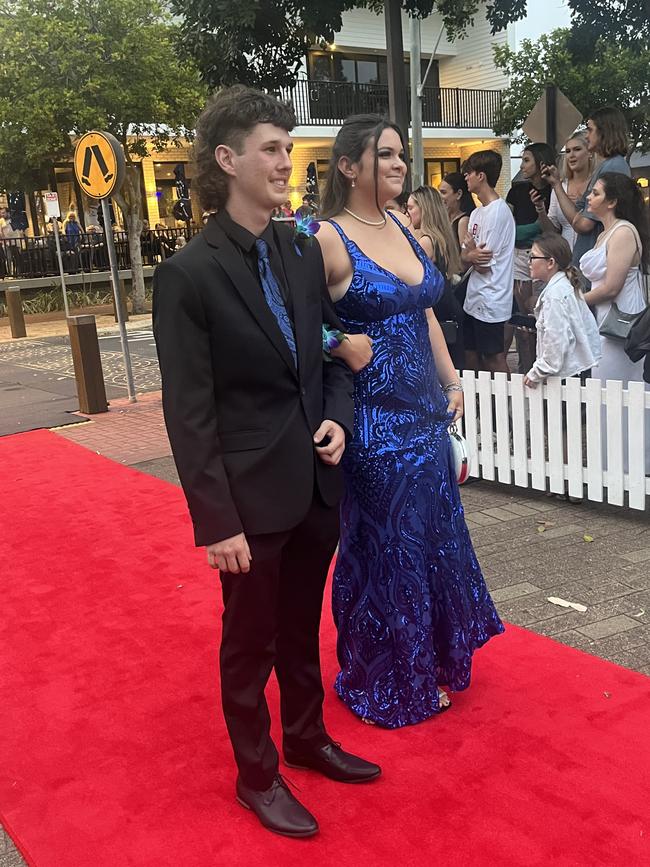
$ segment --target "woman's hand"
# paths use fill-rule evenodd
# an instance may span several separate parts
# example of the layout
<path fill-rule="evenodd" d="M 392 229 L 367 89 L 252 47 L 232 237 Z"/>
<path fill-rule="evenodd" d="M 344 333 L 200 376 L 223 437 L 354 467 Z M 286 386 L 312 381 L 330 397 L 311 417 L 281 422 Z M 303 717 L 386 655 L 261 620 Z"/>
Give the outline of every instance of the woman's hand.
<path fill-rule="evenodd" d="M 524 379 L 524 385 L 529 388 L 534 389 L 537 387 L 538 383 L 532 380 L 526 375 Z"/>
<path fill-rule="evenodd" d="M 451 423 L 455 423 L 464 413 L 464 396 L 462 391 L 458 390 L 459 391 L 454 390 L 446 393 L 448 404 L 448 412 L 454 414 Z"/>
<path fill-rule="evenodd" d="M 562 180 L 557 166 L 553 165 L 549 165 L 542 163 L 540 167 L 540 172 L 542 176 L 552 187 L 556 187 L 562 183 Z"/>
<path fill-rule="evenodd" d="M 372 339 L 364 334 L 349 334 L 336 349 L 331 350 L 331 356 L 342 359 L 354 373 L 358 373 L 368 365 L 372 359 L 373 354 L 372 345 Z"/>
<path fill-rule="evenodd" d="M 538 214 L 546 214 L 546 208 L 545 203 L 539 192 L 535 188 L 531 188 L 529 195 L 534 205 L 535 209 Z"/>

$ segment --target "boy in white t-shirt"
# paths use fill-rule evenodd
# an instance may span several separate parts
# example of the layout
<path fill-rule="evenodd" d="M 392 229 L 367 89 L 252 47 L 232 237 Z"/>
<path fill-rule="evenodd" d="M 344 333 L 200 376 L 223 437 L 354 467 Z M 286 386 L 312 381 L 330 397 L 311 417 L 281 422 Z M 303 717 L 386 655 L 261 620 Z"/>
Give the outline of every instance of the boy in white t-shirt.
<path fill-rule="evenodd" d="M 464 263 L 474 267 L 468 281 L 465 303 L 464 337 L 466 353 L 466 368 L 509 373 L 505 350 L 505 325 L 512 315 L 515 230 L 515 222 L 509 207 L 494 190 L 502 168 L 502 158 L 496 151 L 484 150 L 472 154 L 462 167 L 469 191 L 478 197 L 482 207 L 475 209 L 470 216 L 467 236 L 461 250 Z"/>

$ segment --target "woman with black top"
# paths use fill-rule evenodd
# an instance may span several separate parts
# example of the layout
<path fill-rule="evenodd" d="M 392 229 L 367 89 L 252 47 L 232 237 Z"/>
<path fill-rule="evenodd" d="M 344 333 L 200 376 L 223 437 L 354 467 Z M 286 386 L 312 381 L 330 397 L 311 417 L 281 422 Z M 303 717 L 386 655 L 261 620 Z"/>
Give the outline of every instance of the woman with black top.
<path fill-rule="evenodd" d="M 457 243 L 459 253 L 468 229 L 469 216 L 476 206 L 472 197 L 468 190 L 464 176 L 459 171 L 445 175 L 438 188 L 446 209 Z"/>
<path fill-rule="evenodd" d="M 457 370 L 464 370 L 463 309 L 454 292 L 454 285 L 459 281 L 462 268 L 460 249 L 455 242 L 455 236 L 441 196 L 435 188 L 422 186 L 412 192 L 407 201 L 407 210 L 415 236 L 429 258 L 436 266 L 446 281 L 441 299 L 434 306 L 434 312 L 442 329 L 450 356 Z"/>
<path fill-rule="evenodd" d="M 556 157 L 552 148 L 547 143 L 532 143 L 525 148 L 520 166 L 522 179 L 513 183 L 506 197 L 506 201 L 512 211 L 516 223 L 514 270 L 514 296 L 513 313 L 532 316 L 541 286 L 535 287 L 530 277 L 529 256 L 533 242 L 543 231 L 539 218 L 538 208 L 544 207 L 548 212 L 552 188 L 542 175 L 542 167 L 555 165 Z M 525 375 L 535 362 L 535 334 L 519 328 L 516 333 L 519 359 L 519 372 Z M 506 326 L 506 347 L 512 342 L 512 328 Z"/>

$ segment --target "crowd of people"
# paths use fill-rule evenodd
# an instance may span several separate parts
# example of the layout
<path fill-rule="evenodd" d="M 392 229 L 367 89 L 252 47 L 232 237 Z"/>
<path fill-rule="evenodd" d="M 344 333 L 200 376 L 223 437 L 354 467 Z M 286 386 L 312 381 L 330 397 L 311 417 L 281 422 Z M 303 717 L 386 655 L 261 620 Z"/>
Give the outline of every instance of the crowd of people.
<path fill-rule="evenodd" d="M 439 185 L 404 193 L 407 150 L 399 127 L 374 114 L 348 117 L 335 138 L 315 238 L 288 224 L 286 193 L 291 173 L 292 109 L 268 94 L 237 85 L 214 96 L 197 123 L 195 186 L 209 215 L 203 231 L 155 270 L 154 330 L 161 371 L 165 422 L 199 546 L 205 546 L 209 566 L 219 570 L 224 604 L 220 667 L 223 711 L 238 770 L 236 797 L 266 828 L 289 837 L 308 837 L 318 832 L 318 821 L 295 797 L 281 774 L 264 691 L 274 669 L 281 693 L 282 746 L 286 765 L 314 770 L 338 782 L 369 782 L 383 773 L 379 765 L 345 751 L 324 725 L 318 628 L 328 567 L 336 552 L 332 594 L 339 669 L 333 688 L 356 720 L 389 730 L 422 723 L 451 708 L 453 692 L 469 687 L 474 652 L 503 629 L 474 551 L 461 504 L 448 431 L 464 412 L 461 368 L 508 372 L 507 349 L 515 329 L 527 385 L 533 390 L 549 376 L 639 376 L 639 369 L 622 358 L 614 320 L 642 310 L 641 274 L 650 253 L 647 220 L 636 186 L 620 163 L 622 116 L 612 108 L 592 113 L 586 133 L 567 142 L 566 175 L 557 171 L 555 155 L 545 143 L 530 144 L 522 155 L 522 180 L 503 200 L 496 191 L 502 159 L 494 150 L 477 151 Z M 571 264 L 580 239 L 582 274 Z M 314 203 L 307 195 L 302 204 L 311 217 Z"/>

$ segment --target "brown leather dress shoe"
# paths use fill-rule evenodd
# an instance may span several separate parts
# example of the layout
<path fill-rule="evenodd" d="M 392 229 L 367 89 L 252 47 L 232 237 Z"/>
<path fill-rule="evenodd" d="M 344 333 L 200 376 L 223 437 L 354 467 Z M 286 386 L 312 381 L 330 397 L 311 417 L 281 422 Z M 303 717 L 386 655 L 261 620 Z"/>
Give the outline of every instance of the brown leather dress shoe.
<path fill-rule="evenodd" d="M 245 786 L 238 776 L 236 784 L 237 799 L 242 806 L 253 811 L 263 826 L 277 834 L 297 838 L 310 837 L 318 832 L 319 827 L 315 818 L 292 794 L 282 776 L 278 773 L 269 788 L 263 791 L 258 791 Z"/>
<path fill-rule="evenodd" d="M 368 782 L 380 776 L 381 770 L 379 765 L 369 762 L 350 753 L 343 751 L 338 743 L 332 742 L 315 750 L 303 753 L 295 752 L 285 746 L 284 751 L 285 762 L 288 767 L 315 770 L 331 779 L 339 782 L 350 783 L 357 783 Z"/>

